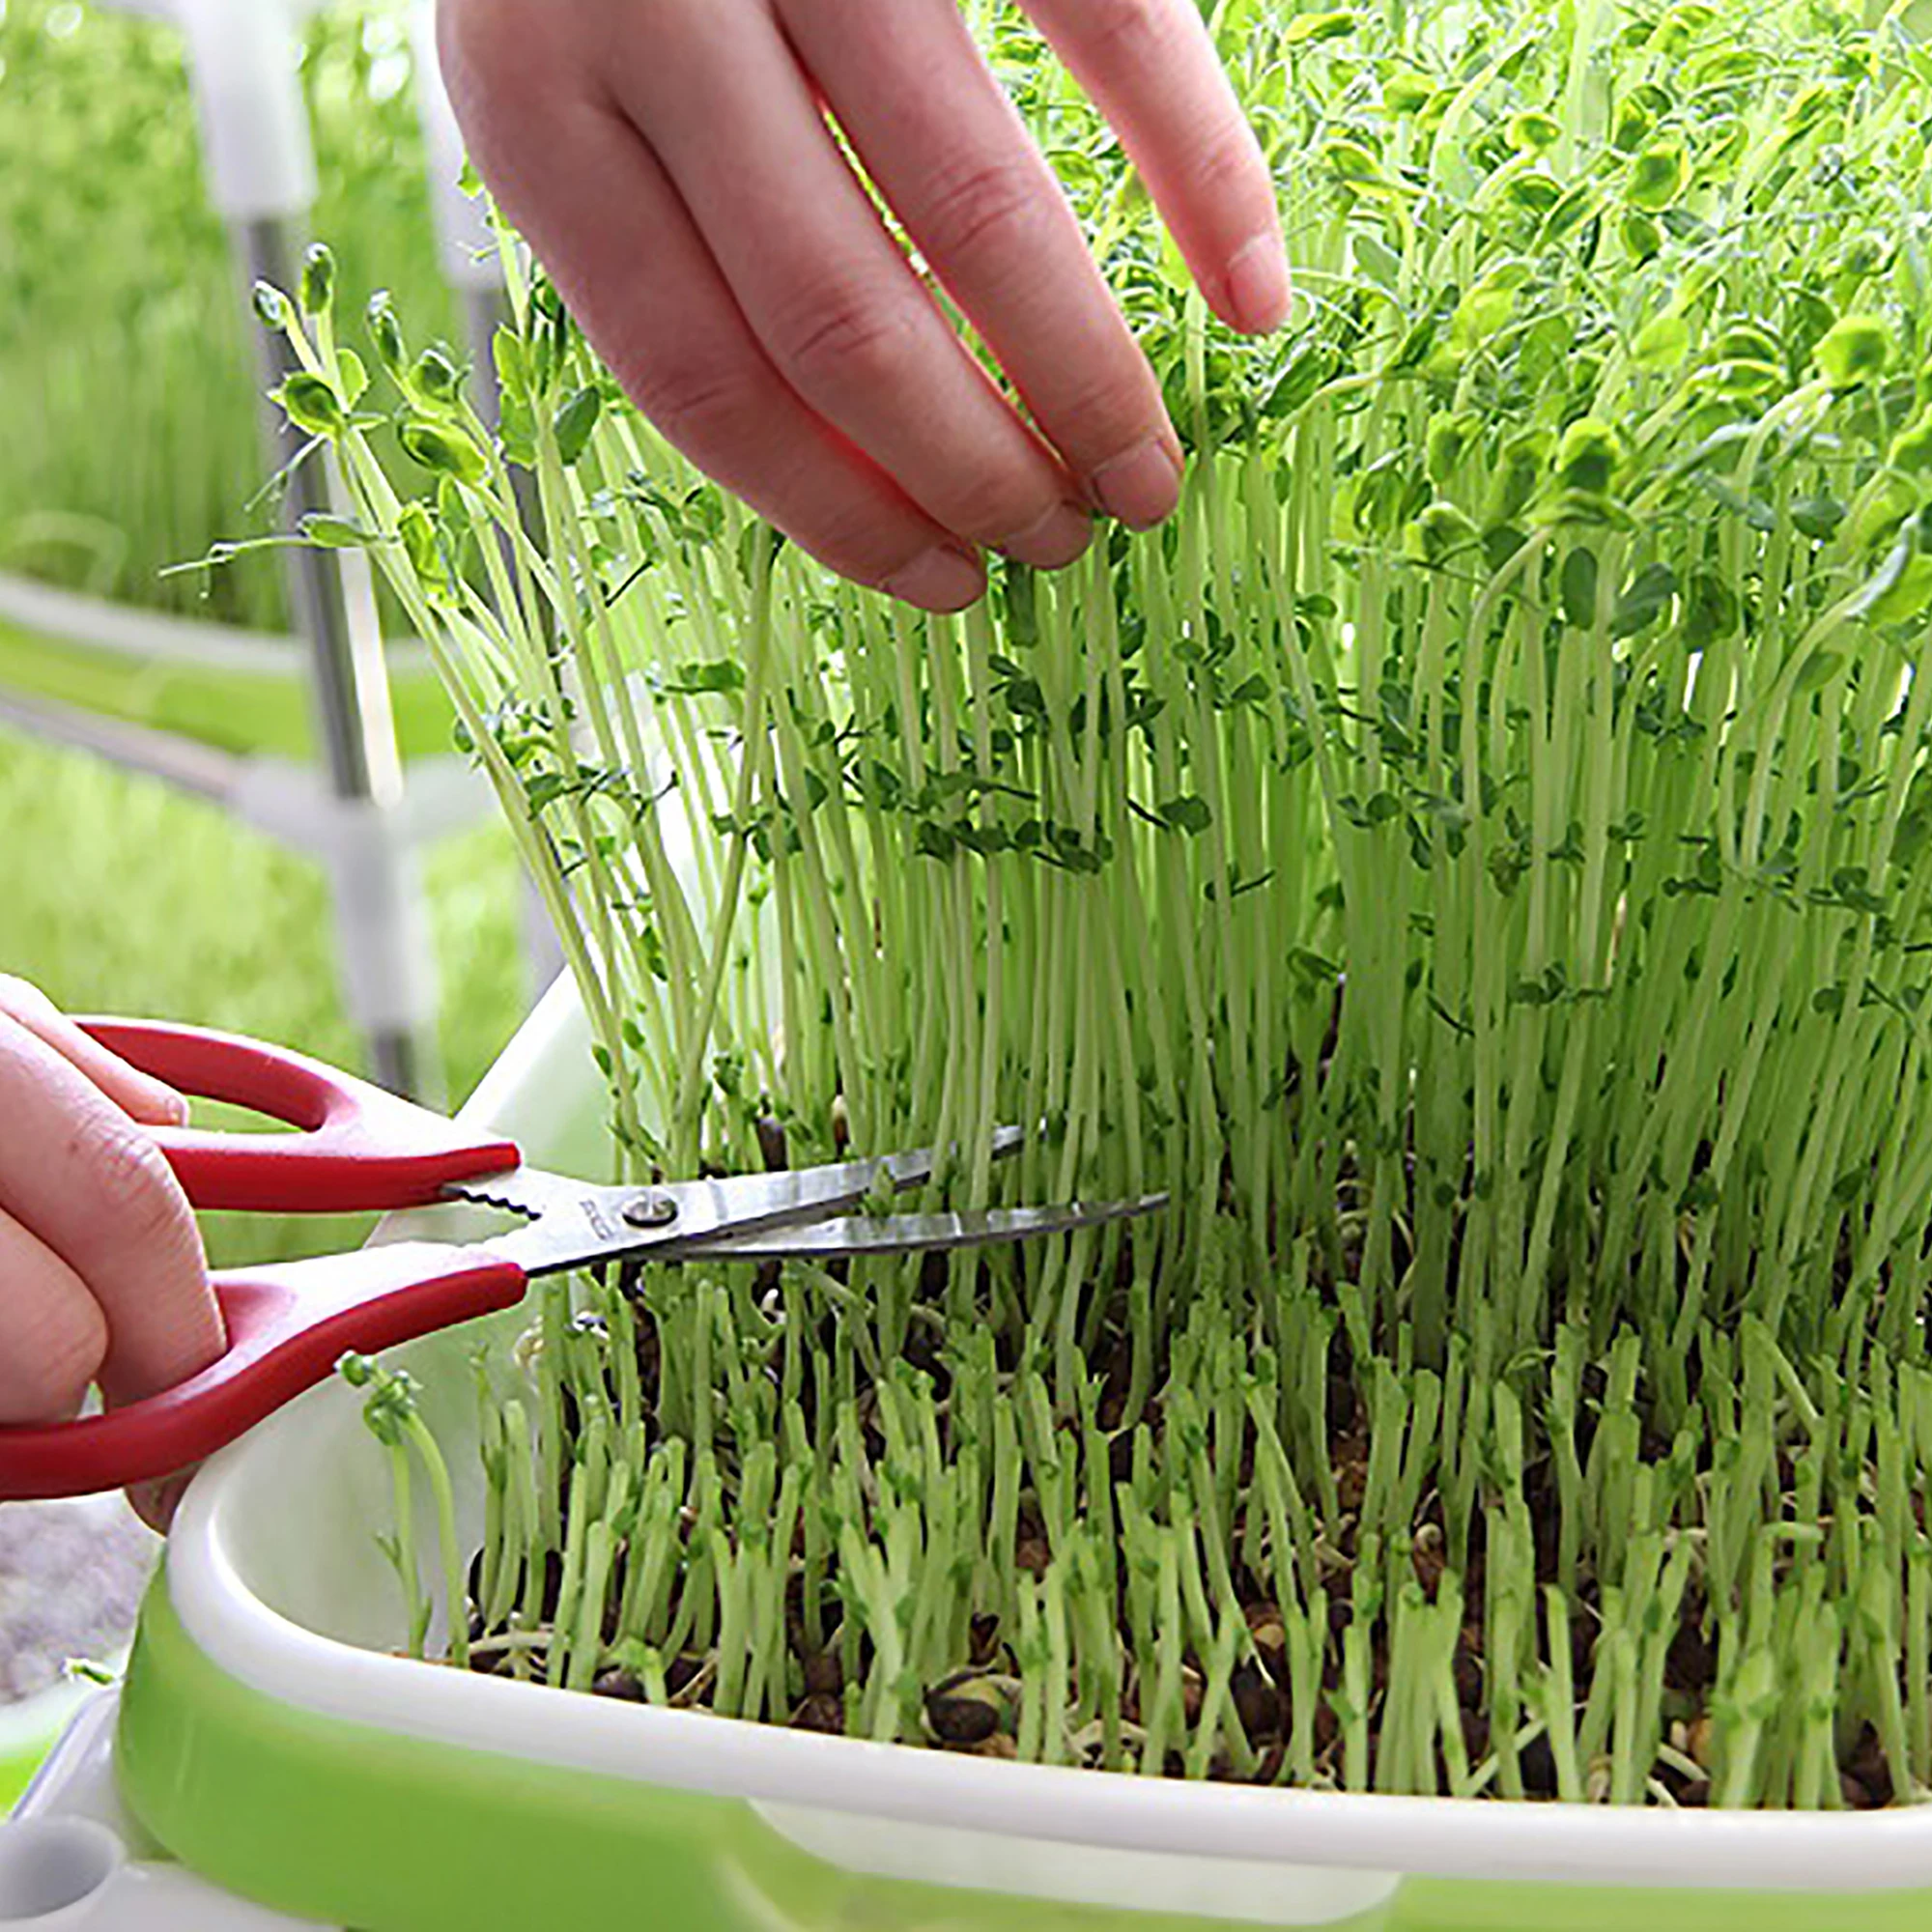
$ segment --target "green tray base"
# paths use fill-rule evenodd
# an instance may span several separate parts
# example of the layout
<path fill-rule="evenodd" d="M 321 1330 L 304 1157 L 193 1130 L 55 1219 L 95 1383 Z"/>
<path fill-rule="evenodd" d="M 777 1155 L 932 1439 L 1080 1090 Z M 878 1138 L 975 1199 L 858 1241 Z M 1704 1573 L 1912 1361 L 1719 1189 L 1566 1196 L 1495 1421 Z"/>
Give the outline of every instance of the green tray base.
<path fill-rule="evenodd" d="M 7 1812 L 20 1798 L 39 1768 L 43 1753 L 37 1751 L 30 1755 L 0 1756 L 0 1814 Z"/>
<path fill-rule="evenodd" d="M 1228 1921 L 1054 1904 L 845 1873 L 792 1846 L 741 1802 L 544 1767 L 413 1740 L 314 1715 L 253 1692 L 217 1669 L 184 1633 L 160 1577 L 150 1593 L 125 1688 L 117 1751 L 125 1796 L 137 1817 L 171 1853 L 211 1882 L 284 1912 L 372 1932 L 522 1932 L 533 1927 L 610 1922 L 658 1932 L 1228 1932 Z M 1663 1890 L 1409 1881 L 1387 1908 L 1350 1923 L 1358 1932 L 1932 1932 L 1932 1890 L 1847 1895 Z"/>

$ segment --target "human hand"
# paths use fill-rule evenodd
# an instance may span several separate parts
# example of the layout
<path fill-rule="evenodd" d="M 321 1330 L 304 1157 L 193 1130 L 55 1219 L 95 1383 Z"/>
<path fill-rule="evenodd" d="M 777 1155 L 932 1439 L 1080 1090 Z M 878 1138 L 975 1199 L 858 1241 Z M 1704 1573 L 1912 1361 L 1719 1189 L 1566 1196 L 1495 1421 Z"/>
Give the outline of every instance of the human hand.
<path fill-rule="evenodd" d="M 71 1418 L 95 1382 L 110 1405 L 131 1402 L 181 1382 L 220 1356 L 225 1340 L 195 1219 L 178 1181 L 143 1125 L 179 1124 L 187 1117 L 183 1097 L 98 1044 L 26 981 L 0 975 L 0 1425 L 48 1424 Z M 136 1495 L 136 1504 L 158 1527 L 173 1498 L 164 1487 Z"/>
<path fill-rule="evenodd" d="M 440 0 L 439 29 L 444 78 L 476 166 L 627 391 L 672 443 L 835 570 L 930 610 L 961 609 L 983 589 L 980 546 L 1046 569 L 1067 564 L 1088 546 L 1094 506 L 1139 529 L 1162 521 L 1177 502 L 1182 456 L 1155 380 L 1110 297 L 1063 192 L 977 50 L 952 0 Z M 1285 320 L 1290 289 L 1272 185 L 1193 0 L 1025 0 L 1029 13 L 1118 131 L 1216 314 L 1256 333 Z M 828 111 L 958 309 L 968 315 L 1025 402 L 1031 426 L 987 380 L 889 234 L 826 126 Z"/>

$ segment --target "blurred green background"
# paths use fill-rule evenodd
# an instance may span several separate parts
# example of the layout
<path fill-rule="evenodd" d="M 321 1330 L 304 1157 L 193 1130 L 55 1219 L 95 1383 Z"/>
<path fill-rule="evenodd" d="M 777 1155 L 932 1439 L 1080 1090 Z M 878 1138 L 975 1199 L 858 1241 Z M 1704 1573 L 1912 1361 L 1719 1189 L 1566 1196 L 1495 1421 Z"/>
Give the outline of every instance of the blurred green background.
<path fill-rule="evenodd" d="M 270 529 L 275 504 L 265 498 L 251 322 L 221 221 L 209 208 L 183 39 L 166 25 L 71 0 L 0 0 L 0 571 L 136 605 L 272 633 L 287 626 L 277 555 L 248 554 L 221 572 L 161 575 L 218 542 Z M 0 970 L 30 978 L 69 1009 L 161 1015 L 256 1033 L 356 1067 L 361 1046 L 342 1005 L 328 895 L 321 870 L 197 799 L 0 726 Z M 343 0 L 309 23 L 302 66 L 321 185 L 312 228 L 336 249 L 344 309 L 358 313 L 380 271 L 416 338 L 458 335 L 458 312 L 439 271 L 404 10 L 392 0 Z M 0 626 L 0 690 L 167 730 L 231 753 L 307 760 L 314 749 L 301 644 L 291 639 L 287 677 L 137 660 Z M 466 1094 L 512 1032 L 530 993 L 518 946 L 519 895 L 508 837 L 493 826 L 440 844 L 425 863 L 441 998 L 440 1082 L 452 1104 Z M 222 1264 L 306 1252 L 355 1236 L 361 1224 L 273 1223 L 225 1216 L 208 1225 L 212 1254 Z M 425 669 L 394 681 L 396 723 L 407 758 L 450 751 L 450 712 Z"/>

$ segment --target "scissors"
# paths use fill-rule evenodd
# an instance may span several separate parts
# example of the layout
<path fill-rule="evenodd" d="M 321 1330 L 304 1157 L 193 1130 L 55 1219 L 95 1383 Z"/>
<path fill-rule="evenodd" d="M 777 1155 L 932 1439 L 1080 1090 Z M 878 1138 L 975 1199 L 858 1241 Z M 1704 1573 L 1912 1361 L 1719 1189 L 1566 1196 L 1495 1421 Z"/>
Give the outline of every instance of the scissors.
<path fill-rule="evenodd" d="M 218 1361 L 174 1388 L 99 1415 L 48 1427 L 0 1428 L 0 1500 L 84 1494 L 159 1478 L 195 1464 L 332 1373 L 345 1351 L 373 1352 L 519 1302 L 532 1278 L 636 1257 L 669 1262 L 818 1259 L 941 1251 L 1015 1241 L 1147 1213 L 1165 1206 L 1166 1195 L 1102 1203 L 891 1215 L 853 1213 L 880 1191 L 912 1189 L 933 1179 L 937 1156 L 931 1149 L 791 1170 L 651 1185 L 601 1186 L 527 1165 L 513 1141 L 475 1131 L 299 1053 L 249 1037 L 160 1022 L 85 1020 L 90 1035 L 132 1064 L 188 1094 L 245 1107 L 300 1131 L 281 1135 L 158 1127 L 153 1133 L 194 1207 L 305 1213 L 397 1209 L 458 1200 L 523 1215 L 524 1226 L 470 1241 L 410 1241 L 213 1276 L 229 1346 Z M 994 1154 L 1011 1153 L 1026 1136 L 1008 1126 L 995 1134 Z"/>

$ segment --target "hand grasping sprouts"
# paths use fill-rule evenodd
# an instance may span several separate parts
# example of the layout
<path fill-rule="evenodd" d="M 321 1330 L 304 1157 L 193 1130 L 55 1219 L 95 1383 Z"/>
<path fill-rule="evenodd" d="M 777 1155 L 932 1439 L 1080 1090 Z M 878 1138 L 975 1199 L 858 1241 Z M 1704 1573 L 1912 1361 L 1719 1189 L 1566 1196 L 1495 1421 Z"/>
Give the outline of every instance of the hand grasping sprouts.
<path fill-rule="evenodd" d="M 1050 169 L 977 51 L 954 0 L 440 0 L 441 62 L 475 164 L 626 389 L 672 443 L 831 567 L 931 611 L 962 609 L 983 589 L 982 549 L 1056 569 L 1086 550 L 1095 509 L 1138 529 L 1165 519 L 1178 501 L 1182 456 L 1154 378 L 1117 309 Z M 1193 0 L 1027 0 L 1027 10 L 1120 135 L 1216 315 L 1240 330 L 1264 332 L 1286 318 L 1290 286 L 1271 183 Z M 877 211 L 846 150 L 1007 374 L 1024 413 L 987 378 Z"/>

